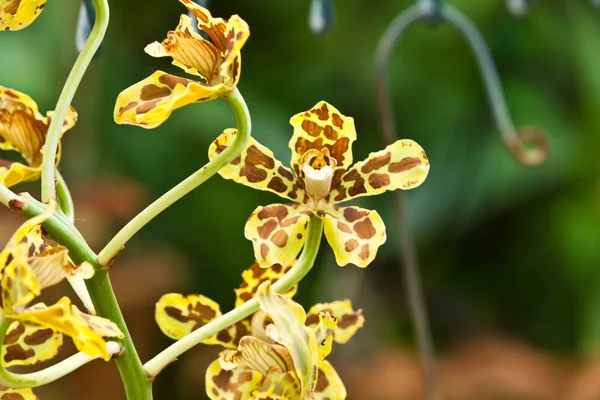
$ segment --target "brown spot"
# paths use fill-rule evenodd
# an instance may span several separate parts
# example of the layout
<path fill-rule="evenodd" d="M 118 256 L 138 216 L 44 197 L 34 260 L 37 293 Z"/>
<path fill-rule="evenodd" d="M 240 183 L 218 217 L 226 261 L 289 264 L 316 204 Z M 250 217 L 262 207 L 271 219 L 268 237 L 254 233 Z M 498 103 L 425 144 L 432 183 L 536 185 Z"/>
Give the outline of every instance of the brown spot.
<path fill-rule="evenodd" d="M 6 353 L 4 356 L 4 361 L 8 363 L 15 360 L 25 360 L 31 357 L 35 356 L 35 351 L 32 349 L 25 350 L 19 345 L 16 344 L 6 347 Z"/>
<path fill-rule="evenodd" d="M 337 228 L 341 231 L 345 233 L 352 233 L 352 232 L 349 226 L 346 224 L 340 221 L 338 221 L 337 224 Z"/>
<path fill-rule="evenodd" d="M 22 0 L 13 0 L 13 1 L 4 7 L 3 11 L 7 13 L 15 16 L 19 8 L 21 1 Z"/>
<path fill-rule="evenodd" d="M 355 249 L 359 247 L 359 244 L 357 240 L 355 239 L 349 239 L 349 240 L 345 242 L 345 251 L 347 252 L 351 252 L 355 250 Z"/>
<path fill-rule="evenodd" d="M 344 329 L 355 324 L 361 314 L 360 311 L 359 312 L 350 314 L 343 315 L 338 323 L 338 328 Z M 367 258 L 368 256 L 368 249 L 367 251 Z"/>
<path fill-rule="evenodd" d="M 281 272 L 282 268 L 281 264 L 275 264 L 271 266 L 271 267 L 274 272 L 279 274 Z"/>
<path fill-rule="evenodd" d="M 240 385 L 246 382 L 251 381 L 253 376 L 252 372 L 242 372 L 244 373 L 240 373 L 238 377 L 238 381 L 237 384 Z"/>
<path fill-rule="evenodd" d="M 279 174 L 285 178 L 291 181 L 295 180 L 294 179 L 293 174 L 286 168 L 282 166 L 279 166 L 278 171 Z"/>
<path fill-rule="evenodd" d="M 10 90 L 6 90 L 5 93 L 7 96 L 12 97 L 16 99 L 19 99 L 19 96 Z"/>
<path fill-rule="evenodd" d="M 315 325 L 319 323 L 319 316 L 316 314 L 309 314 L 306 319 L 305 325 L 307 325 L 307 326 L 315 324 Z"/>
<path fill-rule="evenodd" d="M 15 329 L 5 336 L 3 344 L 5 345 L 9 345 L 14 343 L 17 342 L 21 334 L 25 332 L 25 327 L 21 324 L 19 323 Z"/>
<path fill-rule="evenodd" d="M 24 400 L 24 397 L 17 393 L 4 393 L 0 398 L 0 400 Z M 37 400 L 37 397 L 36 398 Z"/>
<path fill-rule="evenodd" d="M 310 120 L 304 120 L 301 125 L 302 129 L 311 136 L 318 137 L 323 129 L 323 128 L 315 122 Z"/>
<path fill-rule="evenodd" d="M 360 239 L 370 239 L 376 234 L 376 230 L 373 225 L 370 219 L 368 218 L 356 223 L 353 228 L 356 233 Z"/>
<path fill-rule="evenodd" d="M 361 250 L 359 254 L 358 255 L 361 259 L 365 260 L 369 258 L 370 253 L 369 246 L 368 244 L 364 244 L 361 246 Z"/>
<path fill-rule="evenodd" d="M 154 100 L 155 99 L 165 97 L 171 94 L 171 90 L 167 87 L 160 87 L 154 84 L 150 84 L 142 87 L 140 98 L 144 101 Z"/>
<path fill-rule="evenodd" d="M 269 246 L 263 243 L 264 244 L 261 244 L 260 248 L 261 254 L 261 258 L 265 260 L 269 252 Z"/>
<path fill-rule="evenodd" d="M 325 121 L 325 120 L 329 119 L 329 111 L 326 103 L 325 103 L 318 109 L 313 109 L 309 111 L 316 115 L 321 120 Z"/>
<path fill-rule="evenodd" d="M 330 125 L 326 125 L 323 132 L 324 132 L 325 137 L 330 140 L 337 140 L 338 132 Z"/>
<path fill-rule="evenodd" d="M 296 224 L 301 217 L 300 215 L 296 215 L 296 216 L 289 218 L 281 222 L 280 226 L 283 228 L 289 227 L 290 226 Z"/>
<path fill-rule="evenodd" d="M 195 311 L 201 319 L 208 321 L 208 320 L 212 320 L 216 315 L 216 311 L 208 306 L 205 305 L 200 303 L 197 303 L 193 311 Z M 196 319 L 198 318 L 194 318 L 192 319 Z"/>
<path fill-rule="evenodd" d="M 281 178 L 277 176 L 276 176 L 272 178 L 267 186 L 268 188 L 273 190 L 278 193 L 282 193 L 286 191 L 287 187 L 283 182 Z"/>
<path fill-rule="evenodd" d="M 286 206 L 280 205 L 275 206 L 267 206 L 262 208 L 258 214 L 258 218 L 262 220 L 275 217 L 280 220 L 284 219 L 288 214 L 289 212 Z"/>
<path fill-rule="evenodd" d="M 184 323 L 189 321 L 193 318 L 187 316 L 183 316 L 181 310 L 174 307 L 165 307 L 165 313 L 170 317 L 180 322 L 184 322 Z"/>
<path fill-rule="evenodd" d="M 213 377 L 212 379 L 216 386 L 224 390 L 227 390 L 231 383 L 231 379 L 233 375 L 233 371 L 221 370 L 218 375 Z"/>
<path fill-rule="evenodd" d="M 332 121 L 334 125 L 335 126 L 339 128 L 343 128 L 343 120 L 338 114 L 334 113 L 332 115 Z"/>
<path fill-rule="evenodd" d="M 378 169 L 386 165 L 390 162 L 391 158 L 391 154 L 392 153 L 388 152 L 383 155 L 371 158 L 361 167 L 361 172 L 366 174 Z"/>
<path fill-rule="evenodd" d="M 390 184 L 390 177 L 386 174 L 380 174 L 374 173 L 370 175 L 368 179 L 370 184 L 372 188 L 376 189 L 387 186 Z"/>
<path fill-rule="evenodd" d="M 329 383 L 323 371 L 321 369 L 318 374 L 317 381 L 315 388 L 315 393 L 320 393 L 325 391 L 329 385 Z"/>
<path fill-rule="evenodd" d="M 229 343 L 230 342 L 232 338 L 230 334 L 227 329 L 222 329 L 217 335 L 217 339 L 225 343 Z"/>
<path fill-rule="evenodd" d="M 156 99 L 140 105 L 136 107 L 136 113 L 139 114 L 144 114 L 151 110 L 155 108 L 157 104 L 162 100 L 160 99 Z"/>
<path fill-rule="evenodd" d="M 245 164 L 240 171 L 240 176 L 245 176 L 248 180 L 248 181 L 253 183 L 260 182 L 266 179 L 268 173 L 263 169 L 256 168 L 260 165 L 267 169 L 271 169 L 274 168 L 274 159 L 266 155 L 259 149 L 255 145 L 251 145 L 247 150 L 245 160 L 244 159 Z"/>
<path fill-rule="evenodd" d="M 190 80 L 172 75 L 168 74 L 166 74 L 159 77 L 159 82 L 165 84 L 170 87 L 168 88 L 174 89 L 177 84 L 181 84 L 185 86 L 189 84 Z"/>
<path fill-rule="evenodd" d="M 54 335 L 54 331 L 48 328 L 46 329 L 40 329 L 36 331 L 30 335 L 24 337 L 24 342 L 28 345 L 32 346 L 41 344 L 45 342 L 49 339 Z"/>
<path fill-rule="evenodd" d="M 352 223 L 368 215 L 368 211 L 352 207 L 345 207 L 343 213 L 344 218 L 349 222 Z"/>
<path fill-rule="evenodd" d="M 126 105 L 122 107 L 119 108 L 119 113 L 121 114 L 137 106 L 138 104 L 139 103 L 135 101 L 131 101 Z"/>
<path fill-rule="evenodd" d="M 304 236 L 300 233 L 299 232 L 296 236 L 298 240 L 301 240 L 303 237 Z"/>
<path fill-rule="evenodd" d="M 286 232 L 282 230 L 278 230 L 278 231 L 274 233 L 271 239 L 271 242 L 276 246 L 282 248 L 286 246 L 289 237 L 287 233 Z"/>
<path fill-rule="evenodd" d="M 409 170 L 418 166 L 422 164 L 421 159 L 414 157 L 407 157 L 402 159 L 402 160 L 398 162 L 392 163 L 388 166 L 388 171 L 391 173 L 397 173 Z"/>
<path fill-rule="evenodd" d="M 252 294 L 251 294 L 247 292 L 242 292 L 244 293 L 240 294 L 240 298 L 245 302 L 249 300 L 253 297 Z"/>
<path fill-rule="evenodd" d="M 266 240 L 277 227 L 278 226 L 277 222 L 273 219 L 269 219 L 266 223 L 261 226 L 257 229 L 259 236 L 264 240 Z"/>
<path fill-rule="evenodd" d="M 19 213 L 20 213 L 24 210 L 26 206 L 26 202 L 20 199 L 11 199 L 9 202 L 9 208 L 13 211 Z"/>

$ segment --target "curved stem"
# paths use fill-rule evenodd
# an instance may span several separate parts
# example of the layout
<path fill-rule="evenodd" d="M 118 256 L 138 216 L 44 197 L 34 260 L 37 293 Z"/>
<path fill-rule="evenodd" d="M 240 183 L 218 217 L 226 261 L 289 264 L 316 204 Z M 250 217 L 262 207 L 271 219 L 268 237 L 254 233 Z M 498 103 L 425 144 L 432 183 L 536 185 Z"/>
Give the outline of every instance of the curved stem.
<path fill-rule="evenodd" d="M 257 311 L 259 307 L 255 299 L 251 299 L 247 302 L 199 328 L 173 344 L 146 363 L 144 367 L 150 377 L 156 377 L 162 370 L 179 356 L 188 350 L 197 345 L 207 338 L 214 335 Z M 301 257 L 297 261 L 293 268 L 272 286 L 274 291 L 278 293 L 285 293 L 300 281 L 312 268 L 317 255 L 323 230 L 323 221 L 317 217 L 313 217 L 309 223 L 307 237 Z"/>
<path fill-rule="evenodd" d="M 2 185 L 0 185 L 0 203 L 9 208 L 13 209 L 14 207 L 14 202 L 23 203 L 24 203 L 24 199 L 18 195 L 16 194 L 6 187 Z"/>
<path fill-rule="evenodd" d="M 61 211 L 64 213 L 68 220 L 72 223 L 74 222 L 74 204 L 71 195 L 70 191 L 63 177 L 58 170 L 55 171 L 57 183 L 56 188 L 57 192 L 57 196 L 59 203 Z"/>
<path fill-rule="evenodd" d="M 64 119 L 81 80 L 94 55 L 101 44 L 105 34 L 108 25 L 109 15 L 109 10 L 107 0 L 93 0 L 96 11 L 96 17 L 94 26 L 81 52 L 75 62 L 64 86 L 57 103 L 47 134 L 46 141 L 44 145 L 41 178 L 42 200 L 45 204 L 56 197 L 54 182 L 55 174 L 55 162 L 58 144 Z"/>
<path fill-rule="evenodd" d="M 246 146 L 251 134 L 251 119 L 246 103 L 236 87 L 230 96 L 225 98 L 231 107 L 236 117 L 238 133 L 234 143 L 200 169 L 159 198 L 135 217 L 124 227 L 115 236 L 98 255 L 100 265 L 107 267 L 121 250 L 127 241 L 131 239 L 138 231 L 159 214 L 178 200 L 203 183 L 236 158 Z"/>
<path fill-rule="evenodd" d="M 124 339 L 116 341 L 123 347 L 123 352 L 116 360 L 128 400 L 152 400 L 151 382 L 144 370 L 113 291 L 109 278 L 107 270 L 101 268 L 97 261 L 97 256 L 90 248 L 81 235 L 62 213 L 55 212 L 44 222 L 43 226 L 53 239 L 68 248 L 70 256 L 75 263 L 90 262 L 96 270 L 94 277 L 85 281 L 98 315 L 109 319 L 117 324 L 124 335 Z M 19 212 L 27 217 L 31 217 L 41 214 L 47 206 L 37 201 L 26 193 L 23 197 L 25 203 Z"/>
<path fill-rule="evenodd" d="M 91 361 L 97 359 L 97 357 L 91 357 L 84 353 L 80 352 L 56 364 L 42 370 L 31 373 L 18 374 L 8 371 L 0 362 L 0 384 L 12 388 L 32 388 L 42 386 L 57 380 L 65 376 Z M 12 321 L 2 318 L 0 325 L 0 343 L 3 342 L 5 334 L 12 322 Z M 107 351 L 112 355 L 119 353 L 121 349 L 118 343 L 114 342 L 106 342 Z"/>
<path fill-rule="evenodd" d="M 411 317 L 415 327 L 415 332 L 424 376 L 427 399 L 432 400 L 441 399 L 437 383 L 436 364 L 426 305 L 423 293 L 416 248 L 409 224 L 405 200 L 405 194 L 401 191 L 396 191 L 394 195 L 394 204 L 399 241 L 398 245 L 401 251 L 405 289 Z M 396 43 L 407 28 L 417 21 L 424 17 L 425 10 L 419 6 L 414 6 L 401 13 L 390 25 L 380 40 L 375 60 L 377 73 L 377 96 L 382 127 L 382 137 L 386 145 L 393 143 L 397 138 L 391 96 L 389 91 L 388 76 L 388 70 L 389 60 Z"/>
<path fill-rule="evenodd" d="M 523 165 L 535 166 L 544 162 L 548 154 L 548 145 L 545 135 L 537 130 L 532 128 L 517 130 L 514 125 L 507 104 L 498 73 L 489 49 L 481 33 L 473 22 L 460 11 L 449 4 L 442 8 L 442 18 L 454 25 L 465 37 L 471 48 L 478 64 L 483 78 L 490 107 L 496 124 L 504 143 L 513 157 Z M 525 142 L 533 146 L 529 149 L 525 147 Z"/>

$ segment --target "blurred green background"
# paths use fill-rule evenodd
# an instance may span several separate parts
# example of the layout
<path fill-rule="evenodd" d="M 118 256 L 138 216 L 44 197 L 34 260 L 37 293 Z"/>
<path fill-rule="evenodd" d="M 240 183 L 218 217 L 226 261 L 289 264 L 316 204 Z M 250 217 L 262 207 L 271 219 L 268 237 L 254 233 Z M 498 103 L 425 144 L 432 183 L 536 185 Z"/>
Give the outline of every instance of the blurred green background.
<path fill-rule="evenodd" d="M 425 185 L 407 194 L 411 222 L 417 242 L 433 333 L 441 362 L 440 377 L 448 398 L 533 399 L 600 398 L 599 387 L 591 398 L 573 395 L 572 375 L 598 354 L 600 343 L 600 11 L 584 0 L 538 1 L 522 19 L 509 14 L 503 1 L 454 0 L 449 2 L 463 11 L 480 27 L 493 53 L 516 126 L 535 126 L 546 132 L 552 149 L 547 164 L 535 169 L 521 167 L 512 160 L 498 139 L 477 67 L 465 39 L 446 23 L 432 28 L 420 23 L 403 37 L 391 62 L 390 77 L 399 136 L 416 140 L 426 149 L 432 168 Z M 78 125 L 64 137 L 61 170 L 75 192 L 76 206 L 88 213 L 76 221 L 97 252 L 136 212 L 207 162 L 207 147 L 222 130 L 236 124 L 224 100 L 189 106 L 174 112 L 168 122 L 153 130 L 115 124 L 111 115 L 118 93 L 158 69 L 184 75 L 166 59 L 154 59 L 143 52 L 145 44 L 164 39 L 186 9 L 175 0 L 131 0 L 111 3 L 111 21 L 103 49 L 86 74 L 73 102 L 79 113 Z M 239 87 L 251 111 L 254 137 L 271 148 L 282 162 L 289 160 L 290 117 L 324 99 L 355 120 L 358 136 L 353 155 L 357 162 L 382 147 L 375 94 L 373 57 L 379 37 L 395 15 L 413 2 L 400 0 L 337 0 L 337 21 L 328 35 L 316 36 L 307 29 L 308 1 L 212 1 L 210 11 L 220 18 L 239 13 L 251 26 L 251 36 L 243 50 L 242 75 Z M 277 196 L 247 188 L 216 176 L 155 219 L 130 242 L 114 265 L 113 279 L 144 361 L 170 343 L 153 323 L 153 303 L 165 292 L 202 293 L 218 301 L 224 311 L 233 306 L 233 290 L 240 282 L 240 272 L 252 263 L 252 247 L 243 234 L 244 221 L 257 206 L 281 201 Z M 354 202 L 379 211 L 388 227 L 388 241 L 368 269 L 336 266 L 330 247 L 323 245 L 315 268 L 302 283 L 297 299 L 305 305 L 347 297 L 364 310 L 368 323 L 350 344 L 335 347 L 333 361 L 348 385 L 349 399 L 418 399 L 422 392 L 414 351 L 414 339 L 403 291 L 391 193 Z M 76 55 L 73 41 L 79 4 L 50 1 L 37 21 L 24 31 L 0 33 L 0 84 L 27 93 L 37 101 L 41 110 L 52 110 Z M 202 390 L 204 370 L 217 350 L 202 345 L 168 368 L 156 381 L 156 398 L 183 399 L 206 398 Z M 453 373 L 468 381 L 472 365 L 494 365 L 499 360 L 469 343 L 494 341 L 498 354 L 517 353 L 515 363 L 502 368 L 520 370 L 523 356 L 537 359 L 515 380 L 541 381 L 538 391 L 492 379 L 488 391 L 466 383 L 464 393 L 455 388 Z M 80 371 L 81 381 L 67 379 L 37 391 L 41 398 L 80 398 L 81 390 L 87 390 L 86 398 L 122 398 L 113 366 L 89 366 Z M 115 385 L 113 397 L 102 397 L 99 390 Z M 25 185 L 21 190 L 37 191 L 37 185 Z M 8 213 L 1 211 L 0 221 L 9 221 Z M 475 361 L 461 363 L 469 352 Z M 547 389 L 559 383 L 562 391 Z"/>

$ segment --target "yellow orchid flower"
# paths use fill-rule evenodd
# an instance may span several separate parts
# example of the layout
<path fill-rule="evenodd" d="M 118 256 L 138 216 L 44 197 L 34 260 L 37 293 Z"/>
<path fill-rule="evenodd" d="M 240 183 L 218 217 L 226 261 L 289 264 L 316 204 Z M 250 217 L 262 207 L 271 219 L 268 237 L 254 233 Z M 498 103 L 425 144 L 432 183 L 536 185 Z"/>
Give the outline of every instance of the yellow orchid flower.
<path fill-rule="evenodd" d="M 35 21 L 43 9 L 46 3 L 46 0 L 0 0 L 0 30 L 19 30 L 25 28 Z"/>
<path fill-rule="evenodd" d="M 223 353 L 221 358 L 210 365 L 206 375 L 207 394 L 211 399 L 234 398 L 262 399 L 267 397 L 293 399 L 303 392 L 312 392 L 315 399 L 345 399 L 345 389 L 333 367 L 324 359 L 329 353 L 333 342 L 346 343 L 365 322 L 361 310 L 354 311 L 349 300 L 314 305 L 307 314 L 295 303 L 281 298 L 292 297 L 296 291 L 295 287 L 283 296 L 272 293 L 268 282 L 274 283 L 292 267 L 293 263 L 283 267 L 277 263 L 269 268 L 262 268 L 256 263 L 242 274 L 243 282 L 236 291 L 236 307 L 256 296 L 262 309 L 252 315 L 202 342 L 206 344 L 218 344 L 232 350 Z M 167 294 L 160 299 L 156 308 L 156 320 L 161 330 L 171 338 L 180 339 L 221 315 L 219 305 L 205 296 L 199 295 L 184 296 L 177 294 Z M 277 362 L 277 370 L 264 369 L 249 354 Z M 314 373 L 312 365 L 319 369 Z"/>
<path fill-rule="evenodd" d="M 357 139 L 353 119 L 342 115 L 336 108 L 322 100 L 310 110 L 291 117 L 290 123 L 295 128 L 289 144 L 292 151 L 291 163 L 294 173 L 274 157 L 273 152 L 252 138 L 241 155 L 218 173 L 223 177 L 260 190 L 270 191 L 297 204 L 275 204 L 257 208 L 250 217 L 245 228 L 245 236 L 252 241 L 256 258 L 261 266 L 267 266 L 276 262 L 285 263 L 296 258 L 306 239 L 307 222 L 314 216 L 323 219 L 325 235 L 335 254 L 337 263 L 341 266 L 351 263 L 364 268 L 375 258 L 378 249 L 386 240 L 385 225 L 377 212 L 351 206 L 340 206 L 336 204 L 361 196 L 377 195 L 386 191 L 400 189 L 407 190 L 419 186 L 425 179 L 429 170 L 429 162 L 422 148 L 413 140 L 399 140 L 380 151 L 370 154 L 367 159 L 352 165 L 352 144 Z M 213 159 L 232 143 L 237 133 L 236 129 L 226 129 L 209 148 L 209 158 Z"/>
<path fill-rule="evenodd" d="M 86 263 L 76 266 L 69 258 L 67 249 L 59 245 L 51 246 L 44 240 L 41 225 L 52 213 L 56 207 L 56 203 L 52 203 L 44 213 L 25 222 L 14 234 L 0 254 L 0 310 L 6 320 L 13 321 L 7 330 L 1 350 L 1 362 L 5 365 L 29 365 L 54 357 L 62 344 L 62 334 L 70 336 L 78 349 L 92 357 L 102 357 L 106 360 L 110 359 L 103 337 L 124 337 L 115 323 L 103 318 L 83 313 L 64 296 L 55 304 L 50 306 L 40 303 L 30 306 L 31 302 L 40 295 L 42 289 L 58 283 L 68 276 L 90 279 L 94 273 L 93 265 Z"/>
<path fill-rule="evenodd" d="M 180 0 L 197 19 L 199 28 L 209 36 L 210 40 L 204 39 L 200 34 L 196 33 L 191 25 L 191 18 L 185 14 L 181 15 L 179 24 L 174 31 L 169 31 L 166 39 L 161 42 L 154 42 L 145 47 L 145 52 L 154 57 L 171 57 L 174 64 L 189 74 L 199 76 L 204 82 L 188 79 L 157 71 L 147 78 L 121 92 L 117 99 L 114 111 L 114 118 L 117 123 L 135 125 L 150 129 L 158 126 L 168 119 L 173 110 L 195 102 L 209 101 L 220 96 L 227 96 L 238 83 L 241 71 L 241 49 L 249 36 L 249 27 L 239 16 L 234 15 L 227 21 L 220 18 L 213 18 L 208 10 L 198 5 L 191 0 Z"/>
<path fill-rule="evenodd" d="M 37 105 L 32 98 L 18 91 L 0 86 L 0 150 L 16 151 L 23 157 L 25 163 L 7 161 L 0 159 L 0 184 L 5 186 L 10 187 L 22 182 L 39 179 L 41 173 L 42 151 L 46 138 L 47 132 L 53 113 L 49 111 L 45 117 L 39 113 Z M 77 112 L 70 106 L 61 129 L 61 135 L 73 127 L 77 119 Z M 57 165 L 60 159 L 60 145 L 56 159 Z"/>

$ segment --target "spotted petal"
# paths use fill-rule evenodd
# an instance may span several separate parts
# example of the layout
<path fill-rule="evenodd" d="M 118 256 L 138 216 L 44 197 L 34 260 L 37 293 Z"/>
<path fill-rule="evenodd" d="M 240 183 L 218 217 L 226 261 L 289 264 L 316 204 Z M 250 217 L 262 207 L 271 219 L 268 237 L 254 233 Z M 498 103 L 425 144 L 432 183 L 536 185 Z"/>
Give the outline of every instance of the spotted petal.
<path fill-rule="evenodd" d="M 20 321 L 26 324 L 33 324 L 53 329 L 54 331 L 62 333 L 71 337 L 76 347 L 81 351 L 87 354 L 91 357 L 102 357 L 106 360 L 110 359 L 110 355 L 106 348 L 103 336 L 108 335 L 122 338 L 123 336 L 118 327 L 112 322 L 100 317 L 87 316 L 88 318 L 82 317 L 82 313 L 73 305 L 67 297 L 63 297 L 55 304 L 49 307 L 43 308 L 29 308 L 19 313 L 7 315 L 7 317 Z"/>
<path fill-rule="evenodd" d="M 243 281 L 239 288 L 235 289 L 236 295 L 236 301 L 235 306 L 238 307 L 250 299 L 255 295 L 259 285 L 268 280 L 274 283 L 284 276 L 293 266 L 296 262 L 292 262 L 283 267 L 281 264 L 275 264 L 267 268 L 261 268 L 258 263 L 254 263 L 250 268 L 242 272 L 242 277 Z M 297 290 L 298 286 L 296 285 L 285 294 L 285 295 L 291 298 L 294 296 Z"/>
<path fill-rule="evenodd" d="M 230 87 L 237 85 L 240 76 L 241 68 L 241 49 L 250 35 L 249 27 L 246 22 L 236 15 L 231 16 L 228 21 L 218 18 L 214 18 L 207 9 L 190 0 L 180 0 L 197 19 L 199 28 L 208 34 L 212 42 L 220 53 L 221 61 L 218 67 L 218 74 L 221 82 Z"/>
<path fill-rule="evenodd" d="M 375 257 L 378 249 L 386 240 L 385 225 L 377 212 L 367 210 L 357 207 L 333 207 L 321 212 L 324 223 L 324 229 L 325 235 L 334 252 L 338 265 L 343 266 L 351 263 L 362 268 L 366 267 Z"/>
<path fill-rule="evenodd" d="M 154 128 L 160 125 L 170 117 L 172 111 L 191 103 L 211 100 L 230 90 L 224 85 L 220 84 L 213 86 L 168 74 L 162 71 L 156 71 L 149 77 L 135 84 L 121 92 L 116 101 L 114 112 L 114 118 L 117 123 L 122 124 L 136 125 L 148 129 Z"/>
<path fill-rule="evenodd" d="M 270 344 L 252 336 L 246 336 L 240 340 L 237 350 L 223 353 L 219 359 L 222 369 L 231 370 L 239 367 L 246 368 L 256 371 L 265 376 L 271 371 L 285 372 L 294 370 L 294 362 L 288 350 L 283 346 L 276 344 Z"/>
<path fill-rule="evenodd" d="M 300 382 L 301 394 L 308 397 L 316 381 L 316 376 L 319 359 L 317 342 L 313 330 L 305 326 L 306 314 L 301 306 L 288 298 L 272 291 L 270 282 L 265 282 L 259 286 L 256 297 L 261 309 L 271 317 L 277 330 L 276 337 L 271 337 L 276 341 L 284 346 L 289 352 L 292 358 L 296 373 Z"/>
<path fill-rule="evenodd" d="M 290 371 L 283 373 L 273 369 L 265 378 L 260 388 L 253 392 L 252 400 L 302 400 L 298 378 L 294 371 Z"/>
<path fill-rule="evenodd" d="M 334 202 L 340 202 L 362 196 L 376 195 L 388 190 L 394 190 L 398 189 L 407 190 L 417 187 L 424 181 L 428 174 L 429 168 L 429 162 L 423 149 L 415 142 L 411 140 L 400 140 L 380 151 L 371 153 L 366 160 L 357 163 L 343 175 L 337 186 L 332 185 L 332 197 Z"/>
<path fill-rule="evenodd" d="M 1 358 L 3 366 L 24 365 L 30 365 L 53 358 L 58 352 L 62 344 L 62 334 L 56 332 L 49 328 L 24 325 L 19 322 L 15 321 L 10 326 L 7 332 L 2 345 Z"/>
<path fill-rule="evenodd" d="M 260 190 L 270 191 L 282 197 L 295 201 L 301 201 L 304 197 L 304 191 L 298 188 L 293 175 L 291 171 L 275 158 L 272 151 L 251 137 L 246 147 L 236 159 L 218 172 L 221 176 L 247 186 Z M 213 159 L 234 142 L 238 130 L 232 129 L 226 129 L 211 145 L 209 149 L 209 159 Z"/>
<path fill-rule="evenodd" d="M 160 328 L 164 334 L 174 339 L 180 339 L 214 319 L 222 315 L 218 304 L 212 300 L 202 295 L 192 295 L 184 296 L 180 294 L 172 293 L 162 296 L 156 305 L 155 318 Z"/>
<path fill-rule="evenodd" d="M 336 301 L 328 303 L 320 303 L 313 306 L 307 313 L 307 326 L 317 327 L 320 321 L 320 313 L 329 313 L 337 319 L 337 328 L 334 333 L 334 340 L 338 343 L 347 343 L 356 332 L 364 325 L 365 319 L 361 309 L 354 311 L 350 300 Z"/>
<path fill-rule="evenodd" d="M 258 372 L 243 368 L 238 368 L 231 370 L 223 370 L 218 359 L 211 363 L 206 372 L 205 380 L 206 392 L 208 396 L 211 400 L 221 400 L 225 399 L 229 400 L 246 399 L 250 399 L 252 391 L 258 387 L 263 378 Z"/>
<path fill-rule="evenodd" d="M 11 255 L 15 258 L 3 269 L 1 283 L 2 295 L 1 293 L 2 302 L 2 311 L 7 314 L 16 313 L 21 312 L 26 305 L 41 294 L 41 286 L 27 262 L 26 257 L 20 252 L 16 252 Z"/>
<path fill-rule="evenodd" d="M 3 385 L 0 385 L 0 400 L 39 400 L 39 398 L 33 393 L 32 389 L 25 388 L 17 389 L 9 388 Z"/>
<path fill-rule="evenodd" d="M 261 267 L 267 267 L 277 263 L 286 264 L 294 261 L 305 242 L 308 222 L 313 215 L 312 211 L 306 207 L 297 204 L 293 205 L 273 204 L 265 207 L 259 206 L 249 218 L 245 227 L 245 237 L 253 242 L 255 257 Z"/>
<path fill-rule="evenodd" d="M 289 143 L 292 153 L 291 164 L 300 183 L 304 189 L 301 159 L 305 152 L 311 149 L 321 150 L 327 148 L 331 157 L 335 159 L 337 163 L 335 167 L 332 182 L 332 187 L 336 187 L 339 180 L 346 170 L 352 163 L 352 144 L 356 139 L 356 134 L 353 118 L 344 116 L 333 106 L 321 100 L 310 110 L 296 115 L 291 118 L 290 122 L 294 129 L 293 135 Z"/>
<path fill-rule="evenodd" d="M 35 21 L 45 6 L 46 0 L 0 0 L 0 30 L 19 30 L 25 28 Z"/>
<path fill-rule="evenodd" d="M 319 369 L 317 383 L 314 390 L 313 397 L 314 400 L 344 400 L 347 395 L 345 387 L 339 376 L 331 364 L 327 361 L 322 361 L 319 365 Z"/>
<path fill-rule="evenodd" d="M 76 277 L 84 279 L 90 279 L 94 274 L 94 267 L 89 263 L 85 262 L 78 266 L 73 263 L 68 256 L 68 250 L 62 246 L 53 246 L 29 259 L 29 264 L 34 274 L 36 279 L 40 284 L 42 289 L 57 284 L 67 277 Z"/>

